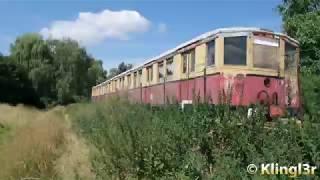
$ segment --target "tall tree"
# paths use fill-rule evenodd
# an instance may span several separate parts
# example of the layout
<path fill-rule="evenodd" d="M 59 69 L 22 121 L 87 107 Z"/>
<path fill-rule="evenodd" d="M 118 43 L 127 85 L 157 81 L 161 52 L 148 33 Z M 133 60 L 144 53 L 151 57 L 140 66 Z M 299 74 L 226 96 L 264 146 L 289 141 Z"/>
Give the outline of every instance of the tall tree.
<path fill-rule="evenodd" d="M 0 94 L 1 94 L 0 98 L 0 102 L 4 103 L 3 102 L 15 105 L 19 103 L 21 103 L 33 105 L 39 107 L 44 107 L 44 106 L 40 101 L 39 97 L 34 89 L 33 89 L 31 81 L 28 78 L 27 73 L 24 67 L 16 64 L 10 61 L 2 60 L 4 61 L 0 61 Z"/>
<path fill-rule="evenodd" d="M 55 98 L 54 90 L 53 88 L 55 83 L 54 80 L 54 74 L 55 68 L 54 70 L 53 63 L 51 53 L 48 45 L 44 39 L 39 35 L 34 33 L 30 33 L 21 36 L 17 38 L 15 42 L 11 46 L 11 54 L 12 60 L 16 62 L 17 64 L 22 66 L 26 69 L 28 76 L 32 82 L 33 86 L 41 98 L 42 101 L 46 104 L 51 103 Z"/>
<path fill-rule="evenodd" d="M 89 98 L 91 93 L 91 86 L 103 81 L 106 77 L 106 72 L 103 70 L 101 61 L 97 61 L 87 53 L 85 48 L 79 46 L 78 42 L 67 39 L 65 40 L 44 40 L 39 34 L 26 34 L 19 37 L 11 46 L 11 56 L 12 61 L 26 69 L 27 77 L 31 80 L 33 87 L 40 97 L 42 102 L 46 104 L 66 104 Z"/>
<path fill-rule="evenodd" d="M 132 68 L 134 66 L 131 64 L 126 64 L 123 62 L 121 62 L 118 66 L 118 68 L 111 68 L 109 72 L 109 74 L 107 79 L 109 79 L 119 74 L 121 74 L 121 73 L 126 71 Z"/>
<path fill-rule="evenodd" d="M 282 16 L 283 20 L 283 27 L 286 33 L 292 37 L 296 38 L 300 43 L 301 47 L 302 67 L 303 72 L 314 73 L 320 73 L 320 19 L 320 0 L 283 0 L 282 4 L 277 7 Z"/>

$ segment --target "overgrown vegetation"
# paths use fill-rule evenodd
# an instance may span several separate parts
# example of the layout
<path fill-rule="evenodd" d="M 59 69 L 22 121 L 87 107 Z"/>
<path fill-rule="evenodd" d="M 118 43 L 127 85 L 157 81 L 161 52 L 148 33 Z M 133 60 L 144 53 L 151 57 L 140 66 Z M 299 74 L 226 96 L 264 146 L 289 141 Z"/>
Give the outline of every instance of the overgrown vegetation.
<path fill-rule="evenodd" d="M 88 159 L 88 149 L 79 137 L 78 138 L 68 126 L 68 121 L 64 116 L 64 107 L 57 107 L 48 111 L 41 111 L 31 108 L 21 106 L 15 107 L 4 105 L 0 105 L 0 160 L 1 164 L 0 173 L 0 179 L 6 180 L 27 179 L 60 179 L 64 180 L 75 179 L 83 179 L 87 180 L 94 179 L 94 175 L 91 171 L 91 165 Z"/>
<path fill-rule="evenodd" d="M 320 160 L 318 153 L 320 152 L 319 135 L 320 124 L 313 124 L 306 120 L 301 128 L 293 119 L 286 124 L 276 120 L 273 125 L 267 123 L 262 109 L 257 111 L 252 118 L 247 118 L 246 110 L 232 110 L 227 106 L 196 105 L 182 112 L 178 107 L 166 107 L 155 109 L 143 105 L 131 104 L 124 100 L 115 99 L 98 104 L 81 104 L 73 106 L 68 111 L 73 119 L 74 125 L 78 132 L 94 145 L 95 149 L 92 158 L 92 164 L 98 179 L 230 179 L 248 178 L 255 177 L 246 172 L 247 165 L 253 163 L 258 164 L 268 162 L 276 162 L 287 165 L 293 165 L 300 162 L 304 162 L 319 166 Z"/>
<path fill-rule="evenodd" d="M 11 179 L 30 178 L 53 179 L 57 179 L 57 174 L 54 168 L 54 162 L 61 152 L 64 142 L 64 138 L 65 128 L 61 119 L 62 114 L 57 111 L 47 112 L 43 112 L 33 109 L 21 107 L 16 107 L 16 108 L 4 105 L 0 105 L 0 123 L 3 129 L 8 129 L 4 134 L 0 133 L 0 139 L 2 139 L 0 146 L 0 160 L 1 164 L 0 179 Z"/>

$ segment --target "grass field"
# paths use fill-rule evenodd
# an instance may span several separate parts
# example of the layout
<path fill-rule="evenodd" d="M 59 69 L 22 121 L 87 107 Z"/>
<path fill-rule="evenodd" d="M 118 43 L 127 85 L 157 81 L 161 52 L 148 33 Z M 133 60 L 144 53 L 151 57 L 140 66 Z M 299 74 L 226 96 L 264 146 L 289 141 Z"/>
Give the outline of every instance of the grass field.
<path fill-rule="evenodd" d="M 266 121 L 263 110 L 258 107 L 257 111 L 252 117 L 248 118 L 245 110 L 240 108 L 235 110 L 225 106 L 196 105 L 181 111 L 177 105 L 156 108 L 144 105 L 131 104 L 125 100 L 114 99 L 107 102 L 74 104 L 66 107 L 58 107 L 45 111 L 38 110 L 21 106 L 13 107 L 5 105 L 0 105 L 0 160 L 1 164 L 0 179 L 38 178 L 43 179 L 81 179 L 85 180 L 96 179 L 191 179 L 288 179 L 285 175 L 271 176 L 251 175 L 246 172 L 247 164 L 273 163 L 278 163 L 284 165 L 294 165 L 301 162 L 320 166 L 320 128 L 318 124 L 310 123 L 306 118 L 303 126 L 297 125 L 291 118 L 286 125 L 276 120 L 274 126 L 266 128 Z M 319 171 L 312 178 L 319 177 Z M 307 179 L 306 175 L 302 178 Z"/>
<path fill-rule="evenodd" d="M 90 164 L 88 157 L 88 149 L 81 140 L 73 132 L 70 128 L 70 124 L 64 112 L 65 108 L 61 107 L 57 107 L 51 110 L 45 111 L 41 111 L 31 108 L 21 106 L 13 107 L 5 105 L 0 105 L 0 160 L 1 164 L 0 175 L 0 179 L 13 180 L 25 178 L 54 179 L 94 179 L 94 175 L 91 173 Z"/>

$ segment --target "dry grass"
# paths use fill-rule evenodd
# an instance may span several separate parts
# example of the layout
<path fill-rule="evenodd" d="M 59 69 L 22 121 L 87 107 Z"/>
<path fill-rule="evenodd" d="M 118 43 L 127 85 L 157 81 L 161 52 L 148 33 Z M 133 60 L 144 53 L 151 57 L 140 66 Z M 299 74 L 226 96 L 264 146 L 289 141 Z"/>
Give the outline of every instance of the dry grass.
<path fill-rule="evenodd" d="M 68 115 L 65 115 L 65 118 L 67 125 L 68 130 L 66 134 L 66 145 L 65 150 L 61 156 L 56 162 L 56 170 L 59 174 L 62 179 L 68 180 L 75 179 L 79 179 L 88 180 L 95 179 L 95 175 L 92 171 L 91 163 L 89 158 L 90 154 L 90 150 L 89 149 L 82 138 L 78 137 L 78 135 L 73 132 L 71 128 L 71 122 L 69 119 Z"/>
<path fill-rule="evenodd" d="M 0 131 L 0 160 L 1 164 L 0 175 L 0 179 L 18 179 L 29 178 L 52 179 L 92 179 L 90 164 L 87 156 L 89 153 L 84 143 L 75 136 L 66 120 L 63 107 L 57 107 L 48 111 L 43 111 L 21 106 L 13 107 L 5 105 L 0 105 L 0 129 L 6 129 L 6 131 Z"/>

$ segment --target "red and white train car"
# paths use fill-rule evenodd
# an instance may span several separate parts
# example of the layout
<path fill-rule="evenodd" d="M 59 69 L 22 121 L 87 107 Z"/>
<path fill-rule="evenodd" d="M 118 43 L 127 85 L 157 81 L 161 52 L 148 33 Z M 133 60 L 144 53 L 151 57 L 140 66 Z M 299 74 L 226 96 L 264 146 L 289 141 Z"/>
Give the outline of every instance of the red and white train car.
<path fill-rule="evenodd" d="M 206 100 L 211 104 L 229 103 L 234 106 L 247 106 L 251 104 L 262 103 L 268 105 L 272 116 L 282 116 L 288 108 L 294 112 L 298 112 L 301 106 L 299 82 L 299 43 L 293 39 L 284 34 L 258 28 L 224 28 L 211 31 L 203 34 L 161 54 L 145 62 L 102 83 L 97 85 L 92 88 L 92 99 L 95 101 L 103 99 L 116 94 L 120 95 L 126 94 L 131 101 L 152 104 L 156 105 L 175 102 L 184 103 L 194 103 L 196 100 L 202 102 Z"/>

